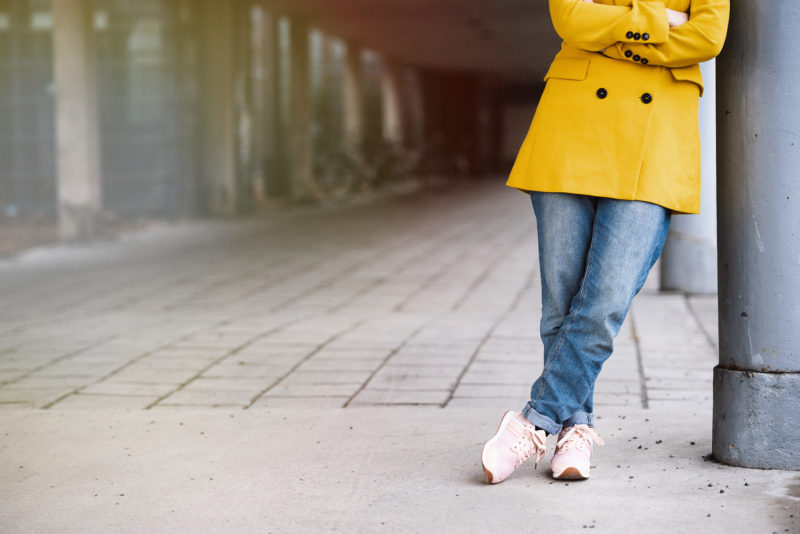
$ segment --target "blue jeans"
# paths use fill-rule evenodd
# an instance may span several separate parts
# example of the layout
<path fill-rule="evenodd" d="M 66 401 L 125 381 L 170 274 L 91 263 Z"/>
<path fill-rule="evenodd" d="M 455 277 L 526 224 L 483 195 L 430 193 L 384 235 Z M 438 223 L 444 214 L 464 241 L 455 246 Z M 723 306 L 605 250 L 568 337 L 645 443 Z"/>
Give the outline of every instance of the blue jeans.
<path fill-rule="evenodd" d="M 594 425 L 593 396 L 594 384 L 604 362 L 612 354 L 613 344 L 633 299 L 645 282 L 648 274 L 661 252 L 668 231 L 671 215 L 670 210 L 652 203 L 563 193 L 534 192 L 530 194 L 537 222 L 542 298 L 541 338 L 544 346 L 544 369 L 531 388 L 531 398 L 522 412 L 527 419 L 550 434 L 557 434 L 563 427 L 578 424 Z"/>

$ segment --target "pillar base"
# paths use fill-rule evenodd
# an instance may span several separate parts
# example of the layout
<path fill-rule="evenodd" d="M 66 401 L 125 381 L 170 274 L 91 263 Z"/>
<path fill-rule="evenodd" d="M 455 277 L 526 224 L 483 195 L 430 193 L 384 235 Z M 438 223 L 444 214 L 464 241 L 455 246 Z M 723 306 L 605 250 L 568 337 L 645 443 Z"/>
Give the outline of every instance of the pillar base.
<path fill-rule="evenodd" d="M 671 230 L 661 258 L 661 289 L 682 291 L 694 294 L 715 294 L 717 290 L 717 250 L 714 243 L 706 242 L 696 237 Z"/>
<path fill-rule="evenodd" d="M 95 237 L 98 233 L 100 214 L 99 210 L 95 207 L 89 206 L 72 205 L 62 201 L 59 207 L 59 216 L 58 220 L 59 228 L 59 236 L 62 241 L 79 241 L 89 239 Z"/>
<path fill-rule="evenodd" d="M 714 459 L 727 464 L 742 467 L 769 469 L 800 470 L 800 398 L 797 394 L 800 389 L 800 373 L 766 373 L 725 369 L 718 366 L 714 368 L 712 451 Z"/>

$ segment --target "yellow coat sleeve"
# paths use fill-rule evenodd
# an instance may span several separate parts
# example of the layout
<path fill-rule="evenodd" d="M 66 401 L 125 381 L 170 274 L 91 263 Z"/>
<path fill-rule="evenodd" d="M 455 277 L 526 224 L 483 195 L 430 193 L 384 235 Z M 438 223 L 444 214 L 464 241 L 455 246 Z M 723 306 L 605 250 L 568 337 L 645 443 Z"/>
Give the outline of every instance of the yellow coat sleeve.
<path fill-rule="evenodd" d="M 549 0 L 550 13 L 556 32 L 567 44 L 590 51 L 599 51 L 618 43 L 634 43 L 638 42 L 665 43 L 669 35 L 669 28 L 665 4 L 657 1 L 626 0 L 627 5 L 610 5 L 591 3 L 580 0 Z"/>
<path fill-rule="evenodd" d="M 689 21 L 675 28 L 670 29 L 668 40 L 660 44 L 634 44 L 619 42 L 605 50 L 604 54 L 615 59 L 630 61 L 636 58 L 649 65 L 658 65 L 672 68 L 688 66 L 711 59 L 720 53 L 726 37 L 729 15 L 729 0 L 692 0 Z"/>

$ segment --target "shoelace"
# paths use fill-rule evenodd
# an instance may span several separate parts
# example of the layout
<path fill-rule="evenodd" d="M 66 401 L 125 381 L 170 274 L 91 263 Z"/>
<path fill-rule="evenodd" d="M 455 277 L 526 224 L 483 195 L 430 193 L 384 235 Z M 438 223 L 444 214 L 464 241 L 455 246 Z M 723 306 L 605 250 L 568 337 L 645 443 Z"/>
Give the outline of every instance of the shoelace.
<path fill-rule="evenodd" d="M 519 465 L 535 454 L 535 465 L 539 462 L 546 453 L 546 444 L 540 435 L 536 433 L 534 427 L 525 425 L 523 427 L 523 433 L 519 440 L 514 445 L 513 449 L 517 454 L 518 458 L 515 467 L 519 467 Z"/>
<path fill-rule="evenodd" d="M 565 450 L 572 447 L 583 449 L 594 440 L 599 445 L 603 446 L 604 442 L 593 428 L 586 425 L 574 425 L 567 430 L 564 434 L 557 442 L 556 447 L 559 450 Z"/>

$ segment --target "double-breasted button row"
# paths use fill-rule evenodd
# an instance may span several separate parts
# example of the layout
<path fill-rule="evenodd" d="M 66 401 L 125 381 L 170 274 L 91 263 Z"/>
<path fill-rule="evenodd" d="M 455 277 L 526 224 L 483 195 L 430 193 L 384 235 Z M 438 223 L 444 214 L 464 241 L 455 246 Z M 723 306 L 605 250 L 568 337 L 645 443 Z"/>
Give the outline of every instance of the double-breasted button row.
<path fill-rule="evenodd" d="M 596 95 L 600 100 L 605 99 L 608 95 L 608 91 L 604 88 L 597 88 Z M 652 102 L 653 98 L 651 94 L 646 92 L 641 95 L 640 99 L 644 104 L 648 104 Z"/>
<path fill-rule="evenodd" d="M 638 32 L 628 31 L 626 34 L 626 38 L 629 39 L 637 40 L 642 40 L 646 41 L 649 40 L 650 36 L 648 33 L 642 33 Z"/>

